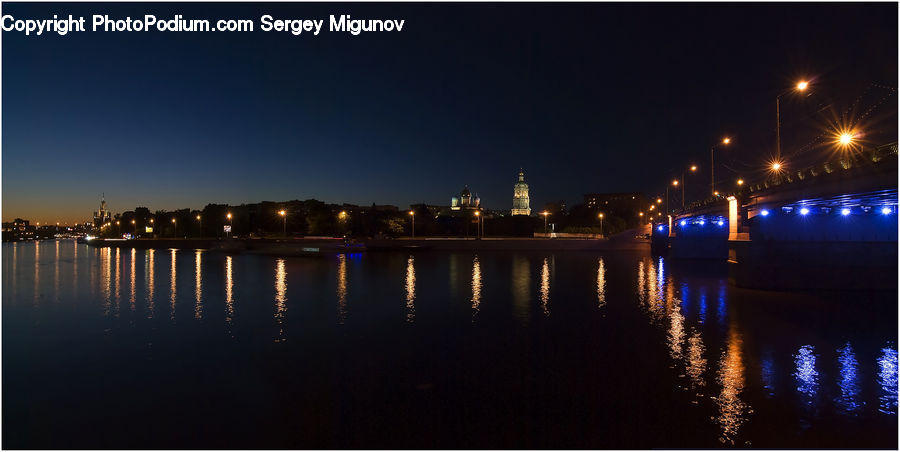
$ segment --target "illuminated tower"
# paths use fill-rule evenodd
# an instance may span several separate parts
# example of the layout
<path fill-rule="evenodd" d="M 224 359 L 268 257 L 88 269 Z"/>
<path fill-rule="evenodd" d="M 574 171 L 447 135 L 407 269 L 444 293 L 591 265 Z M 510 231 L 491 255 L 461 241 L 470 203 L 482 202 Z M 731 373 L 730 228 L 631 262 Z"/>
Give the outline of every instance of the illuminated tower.
<path fill-rule="evenodd" d="M 524 171 L 520 168 L 517 182 L 514 187 L 514 192 L 513 205 L 511 211 L 511 215 L 525 215 L 527 216 L 531 214 L 528 184 L 524 180 Z"/>
<path fill-rule="evenodd" d="M 105 223 L 110 221 L 111 217 L 110 212 L 108 211 L 105 199 L 105 192 L 101 199 L 100 207 L 98 211 L 94 213 L 94 226 L 99 227 Z"/>

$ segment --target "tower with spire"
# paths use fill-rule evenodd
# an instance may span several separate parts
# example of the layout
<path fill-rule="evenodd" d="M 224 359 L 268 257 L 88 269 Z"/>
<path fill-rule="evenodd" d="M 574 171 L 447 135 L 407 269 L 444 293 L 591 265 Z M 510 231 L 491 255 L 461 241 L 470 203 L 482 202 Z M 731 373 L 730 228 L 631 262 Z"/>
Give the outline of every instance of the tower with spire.
<path fill-rule="evenodd" d="M 111 215 L 107 207 L 105 199 L 105 192 L 101 196 L 101 200 L 100 207 L 98 211 L 94 212 L 94 223 L 95 227 L 99 227 L 111 220 Z"/>
<path fill-rule="evenodd" d="M 514 190 L 513 205 L 511 211 L 511 215 L 515 216 L 518 215 L 522 215 L 529 216 L 531 213 L 529 193 L 529 187 L 524 178 L 524 172 L 521 167 L 518 176 L 518 180 L 514 186 Z"/>

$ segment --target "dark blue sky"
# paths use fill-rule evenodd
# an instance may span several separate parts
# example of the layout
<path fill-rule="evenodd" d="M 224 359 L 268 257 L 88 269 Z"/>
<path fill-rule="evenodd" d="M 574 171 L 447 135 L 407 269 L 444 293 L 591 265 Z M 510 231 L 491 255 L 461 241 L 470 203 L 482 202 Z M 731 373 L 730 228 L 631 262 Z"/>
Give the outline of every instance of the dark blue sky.
<path fill-rule="evenodd" d="M 255 20 L 254 33 L 77 33 L 37 36 L 2 32 L 2 158 L 3 220 L 19 216 L 42 222 L 86 220 L 103 191 L 115 213 L 143 205 L 153 209 L 201 208 L 208 203 L 234 203 L 315 198 L 330 202 L 408 204 L 418 202 L 445 204 L 467 183 L 488 208 L 510 208 L 517 168 L 524 167 L 532 192 L 532 209 L 559 198 L 576 204 L 584 193 L 615 191 L 658 192 L 684 164 L 699 163 L 702 171 L 689 187 L 708 187 L 709 145 L 726 134 L 736 139 L 720 160 L 748 178 L 758 174 L 774 147 L 774 97 L 803 77 L 814 80 L 811 96 L 787 96 L 783 103 L 783 148 L 798 161 L 825 157 L 825 149 L 810 145 L 833 117 L 861 115 L 874 106 L 863 122 L 871 142 L 896 141 L 897 4 L 364 4 L 3 4 L 3 14 L 35 19 L 58 15 L 144 16 Z M 318 36 L 258 31 L 262 14 L 283 18 L 327 19 L 329 14 L 351 14 L 353 18 L 406 19 L 403 32 L 361 34 L 324 32 Z M 724 184 L 736 175 L 717 166 Z"/>

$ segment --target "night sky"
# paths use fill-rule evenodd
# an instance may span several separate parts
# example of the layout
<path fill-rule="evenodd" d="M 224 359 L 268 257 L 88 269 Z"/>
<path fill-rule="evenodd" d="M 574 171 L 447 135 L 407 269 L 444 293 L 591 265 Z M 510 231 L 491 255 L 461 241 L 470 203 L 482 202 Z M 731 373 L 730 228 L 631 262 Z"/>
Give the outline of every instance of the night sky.
<path fill-rule="evenodd" d="M 696 190 L 708 190 L 709 146 L 727 134 L 735 144 L 721 152 L 721 183 L 760 176 L 775 143 L 775 97 L 803 78 L 812 81 L 809 95 L 785 94 L 782 102 L 783 148 L 791 166 L 824 159 L 829 151 L 822 138 L 832 123 L 859 119 L 866 140 L 876 145 L 897 140 L 897 4 L 392 4 L 388 5 L 322 4 L 2 4 L 2 13 L 22 18 L 99 14 L 217 19 L 254 19 L 254 33 L 90 32 L 28 36 L 13 30 L 2 35 L 2 220 L 19 217 L 42 222 L 87 221 L 104 191 L 113 213 L 147 205 L 151 210 L 311 198 L 338 203 L 407 205 L 420 202 L 445 205 L 467 184 L 489 209 L 510 209 L 518 167 L 525 168 L 534 210 L 555 199 L 577 204 L 585 193 L 631 191 L 658 193 L 683 166 L 697 162 L 702 172 L 687 182 Z M 263 13 L 280 18 L 327 19 L 329 14 L 348 14 L 357 19 L 406 19 L 403 32 L 300 34 L 258 31 Z"/>

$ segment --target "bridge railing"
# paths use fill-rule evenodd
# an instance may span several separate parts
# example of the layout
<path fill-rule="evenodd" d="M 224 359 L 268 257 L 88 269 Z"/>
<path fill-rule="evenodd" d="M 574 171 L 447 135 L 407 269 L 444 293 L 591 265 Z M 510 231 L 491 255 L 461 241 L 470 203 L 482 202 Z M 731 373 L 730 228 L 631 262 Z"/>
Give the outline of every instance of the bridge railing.
<path fill-rule="evenodd" d="M 754 183 L 750 183 L 739 189 L 691 203 L 684 208 L 675 212 L 676 216 L 722 202 L 730 196 L 740 196 L 746 193 L 753 193 L 786 184 L 795 183 L 838 171 L 845 171 L 864 166 L 878 165 L 890 158 L 898 156 L 898 143 L 894 142 L 876 147 L 864 148 L 859 151 L 844 156 L 838 159 L 797 170 L 774 175 Z"/>

